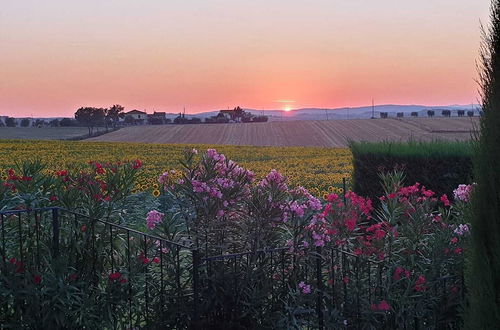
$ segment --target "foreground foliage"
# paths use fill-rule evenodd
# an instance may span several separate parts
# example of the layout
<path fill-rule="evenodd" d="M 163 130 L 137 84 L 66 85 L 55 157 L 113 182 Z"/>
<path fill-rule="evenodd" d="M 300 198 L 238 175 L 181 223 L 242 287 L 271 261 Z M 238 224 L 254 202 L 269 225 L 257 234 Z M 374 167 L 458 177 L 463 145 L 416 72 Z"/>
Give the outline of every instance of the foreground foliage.
<path fill-rule="evenodd" d="M 149 325 L 166 328 L 297 328 L 338 328 L 348 326 L 368 328 L 399 327 L 451 328 L 459 325 L 458 311 L 462 302 L 463 253 L 468 249 L 469 226 L 463 220 L 472 187 L 463 185 L 456 189 L 453 204 L 446 195 L 439 196 L 419 184 L 404 187 L 402 174 L 397 172 L 381 177 L 385 191 L 376 208 L 369 199 L 349 191 L 344 195 L 329 193 L 324 202 L 304 187 L 291 185 L 279 171 L 272 170 L 262 178 L 213 149 L 201 154 L 195 149 L 186 149 L 180 170 L 165 171 L 157 178 L 160 194 L 153 209 L 143 212 L 146 221 L 126 223 L 148 233 L 124 229 L 122 210 L 129 203 L 135 180 L 143 166 L 139 160 L 119 164 L 91 162 L 82 170 L 61 170 L 49 175 L 41 162 L 27 162 L 7 171 L 8 177 L 1 183 L 2 209 L 19 209 L 2 215 L 2 235 L 0 270 L 0 321 L 12 327 L 88 328 L 141 327 Z M 30 210 L 46 206 L 61 206 L 89 215 L 81 216 L 68 212 L 52 218 Z"/>

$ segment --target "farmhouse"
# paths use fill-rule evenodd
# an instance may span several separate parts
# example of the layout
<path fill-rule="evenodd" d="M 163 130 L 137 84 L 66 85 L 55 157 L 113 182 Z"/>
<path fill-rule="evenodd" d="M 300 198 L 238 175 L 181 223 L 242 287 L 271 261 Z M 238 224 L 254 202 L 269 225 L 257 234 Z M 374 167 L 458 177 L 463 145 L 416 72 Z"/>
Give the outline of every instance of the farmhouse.
<path fill-rule="evenodd" d="M 135 120 L 143 120 L 147 119 L 147 113 L 142 111 L 137 110 L 133 110 L 126 113 L 125 112 L 125 116 L 130 116 Z"/>
<path fill-rule="evenodd" d="M 241 121 L 243 117 L 245 117 L 246 114 L 245 111 L 238 106 L 232 110 L 220 110 L 220 111 L 217 117 L 223 117 L 229 120 L 231 120 L 237 122 Z"/>

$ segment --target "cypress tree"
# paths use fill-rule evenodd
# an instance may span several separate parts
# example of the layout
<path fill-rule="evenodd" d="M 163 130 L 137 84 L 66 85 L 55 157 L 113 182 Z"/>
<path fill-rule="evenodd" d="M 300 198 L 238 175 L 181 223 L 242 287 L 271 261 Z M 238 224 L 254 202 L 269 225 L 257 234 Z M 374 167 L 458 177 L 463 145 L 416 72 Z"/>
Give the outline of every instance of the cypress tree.
<path fill-rule="evenodd" d="M 476 156 L 474 160 L 474 172 L 477 185 L 474 192 L 471 205 L 471 248 L 469 253 L 466 273 L 467 279 L 467 309 L 465 315 L 465 328 L 470 329 L 500 329 L 500 323 L 500 0 L 492 0 L 490 15 L 491 23 L 487 28 L 482 28 L 482 43 L 480 51 L 479 81 L 483 113 L 480 123 L 479 139 L 477 141 Z"/>

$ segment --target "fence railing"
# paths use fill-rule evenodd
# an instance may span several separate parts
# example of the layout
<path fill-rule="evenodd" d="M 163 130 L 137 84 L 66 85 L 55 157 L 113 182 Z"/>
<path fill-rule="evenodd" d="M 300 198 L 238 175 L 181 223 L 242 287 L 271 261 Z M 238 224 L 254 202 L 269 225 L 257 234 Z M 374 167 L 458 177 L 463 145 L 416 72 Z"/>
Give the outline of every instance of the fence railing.
<path fill-rule="evenodd" d="M 87 294 L 86 300 L 74 308 L 84 308 L 86 303 L 94 304 L 93 308 L 102 316 L 103 324 L 113 327 L 124 328 L 146 327 L 151 325 L 169 328 L 182 326 L 187 327 L 195 316 L 194 309 L 196 285 L 193 285 L 193 264 L 195 266 L 196 252 L 186 246 L 109 222 L 92 218 L 70 211 L 57 208 L 44 208 L 46 209 L 8 211 L 0 213 L 1 256 L 2 262 L 1 272 L 5 279 L 10 274 L 9 282 L 17 279 L 21 285 L 27 288 L 21 276 L 25 279 L 37 278 L 35 282 L 49 281 L 46 274 L 55 273 L 69 286 L 75 286 Z M 33 293 L 24 296 L 20 299 L 4 299 L 1 303 L 0 323 L 5 324 L 15 322 L 19 325 L 29 324 L 32 320 L 24 319 L 23 315 L 16 321 L 20 310 L 25 312 L 31 298 L 47 298 L 36 291 L 37 283 L 32 283 Z M 78 317 L 69 310 L 66 317 Z M 43 310 L 33 311 L 34 315 L 42 314 Z M 86 325 L 83 320 L 74 327 Z"/>
<path fill-rule="evenodd" d="M 324 329 L 329 328 L 427 328 L 456 327 L 457 300 L 449 299 L 449 292 L 455 290 L 458 297 L 463 296 L 463 281 L 460 274 L 456 276 L 436 277 L 433 285 L 403 306 L 393 306 L 391 312 L 373 310 L 373 303 L 389 299 L 393 293 L 401 289 L 392 277 L 393 271 L 385 261 L 375 261 L 336 248 L 316 247 L 304 255 L 292 253 L 289 247 L 213 256 L 203 255 L 196 249 L 103 220 L 95 219 L 60 208 L 46 208 L 33 210 L 17 210 L 0 212 L 0 295 L 0 323 L 9 327 L 30 327 L 44 319 L 44 312 L 61 313 L 61 324 L 75 328 L 89 327 L 95 320 L 81 319 L 82 311 L 99 315 L 102 328 L 218 328 L 223 327 Z M 39 285 L 52 282 L 59 286 L 59 290 L 79 290 L 57 311 L 58 305 L 46 305 L 53 293 L 39 290 Z M 416 306 L 423 300 L 428 306 Z M 54 329 L 59 325 L 49 324 Z"/>

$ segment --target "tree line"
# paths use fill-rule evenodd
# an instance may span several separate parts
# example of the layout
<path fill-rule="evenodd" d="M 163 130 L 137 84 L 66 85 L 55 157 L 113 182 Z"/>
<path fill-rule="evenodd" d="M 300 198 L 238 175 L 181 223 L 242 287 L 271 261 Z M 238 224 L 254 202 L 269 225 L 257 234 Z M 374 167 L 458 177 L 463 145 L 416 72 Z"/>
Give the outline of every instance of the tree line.
<path fill-rule="evenodd" d="M 93 135 L 93 131 L 96 126 L 105 126 L 107 132 L 109 127 L 113 127 L 115 130 L 119 120 L 125 116 L 124 111 L 124 107 L 120 105 L 116 104 L 108 108 L 90 107 L 82 107 L 78 109 L 75 113 L 75 120 L 80 124 L 87 127 L 89 131 L 89 136 Z"/>

